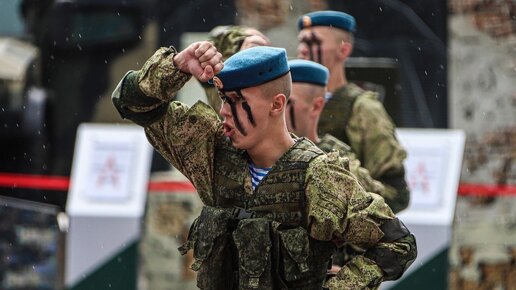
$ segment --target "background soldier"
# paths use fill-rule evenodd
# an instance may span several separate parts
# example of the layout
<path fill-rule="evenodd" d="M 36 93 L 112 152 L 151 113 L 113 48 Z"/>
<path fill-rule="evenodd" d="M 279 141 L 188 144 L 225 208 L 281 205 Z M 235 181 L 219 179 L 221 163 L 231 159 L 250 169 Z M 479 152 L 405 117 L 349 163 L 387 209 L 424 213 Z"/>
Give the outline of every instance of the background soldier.
<path fill-rule="evenodd" d="M 350 145 L 352 149 L 364 167 L 368 169 L 372 177 L 382 182 L 386 188 L 386 193 L 384 197 L 394 211 L 399 211 L 407 207 L 409 202 L 409 192 L 405 179 L 403 161 L 406 157 L 406 153 L 394 135 L 395 126 L 374 92 L 364 90 L 354 84 L 347 81 L 344 68 L 345 61 L 350 56 L 353 46 L 353 32 L 355 28 L 355 19 L 346 13 L 334 11 L 319 11 L 303 15 L 298 20 L 299 35 L 298 57 L 318 62 L 327 67 L 330 73 L 328 85 L 329 94 L 327 98 L 327 103 L 319 121 L 319 133 L 328 133 Z"/>
<path fill-rule="evenodd" d="M 178 53 L 172 48 L 161 48 L 147 61 L 141 70 L 128 72 L 113 94 L 113 101 L 121 115 L 144 127 L 150 143 L 192 182 L 205 205 L 199 217 L 193 224 L 188 241 L 181 249 L 183 253 L 193 247 L 195 260 L 192 268 L 198 271 L 198 286 L 202 289 L 270 289 L 287 288 L 320 289 L 324 283 L 331 289 L 365 289 L 379 285 L 382 281 L 399 278 L 416 257 L 415 239 L 395 216 L 379 195 L 365 192 L 350 173 L 347 161 L 336 154 L 326 155 L 305 138 L 295 138 L 288 133 L 285 122 L 285 110 L 292 85 L 285 50 L 271 47 L 254 47 L 237 53 L 226 61 L 222 70 L 221 55 L 210 42 L 197 42 Z M 189 107 L 173 100 L 176 93 L 192 75 L 203 82 L 212 78 L 224 103 L 220 110 L 223 122 L 211 107 L 201 102 Z M 336 246 L 349 241 L 366 249 L 365 253 L 355 257 L 334 276 L 325 282 L 328 262 Z"/>
<path fill-rule="evenodd" d="M 325 98 L 326 90 L 329 74 L 328 69 L 322 65 L 311 61 L 310 60 L 289 60 L 289 64 L 292 80 L 292 91 L 288 103 L 286 114 L 287 126 L 290 132 L 294 133 L 298 136 L 307 138 L 316 144 L 319 148 L 328 153 L 336 151 L 343 157 L 349 158 L 351 171 L 358 179 L 359 183 L 363 186 L 366 191 L 373 192 L 382 195 L 385 188 L 382 184 L 371 177 L 367 169 L 361 167 L 361 164 L 352 151 L 350 146 L 330 135 L 326 134 L 320 139 L 317 130 L 318 122 L 325 105 Z"/>

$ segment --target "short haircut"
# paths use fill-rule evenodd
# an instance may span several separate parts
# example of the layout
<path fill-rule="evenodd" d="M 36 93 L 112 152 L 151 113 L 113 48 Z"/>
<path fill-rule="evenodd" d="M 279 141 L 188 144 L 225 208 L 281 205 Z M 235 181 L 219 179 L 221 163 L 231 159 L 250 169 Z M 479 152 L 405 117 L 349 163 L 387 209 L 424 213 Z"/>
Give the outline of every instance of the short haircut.
<path fill-rule="evenodd" d="M 287 100 L 290 96 L 291 92 L 291 75 L 289 71 L 288 73 L 278 78 L 264 84 L 260 85 L 260 88 L 262 92 L 265 97 L 271 97 L 280 94 L 284 94 L 287 98 Z"/>
<path fill-rule="evenodd" d="M 354 38 L 353 33 L 337 28 L 331 28 L 333 34 L 337 43 L 341 43 L 342 41 L 354 44 Z"/>

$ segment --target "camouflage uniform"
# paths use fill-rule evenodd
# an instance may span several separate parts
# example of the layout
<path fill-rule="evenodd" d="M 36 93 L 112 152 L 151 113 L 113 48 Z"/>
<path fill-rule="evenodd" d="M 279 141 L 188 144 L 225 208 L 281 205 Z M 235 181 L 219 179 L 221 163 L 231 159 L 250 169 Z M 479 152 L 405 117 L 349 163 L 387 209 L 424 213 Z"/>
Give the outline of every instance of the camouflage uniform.
<path fill-rule="evenodd" d="M 198 286 L 203 289 L 280 289 L 320 289 L 324 283 L 327 261 L 336 245 L 351 242 L 367 249 L 364 255 L 355 256 L 338 274 L 325 282 L 330 289 L 373 289 L 382 281 L 399 278 L 416 257 L 415 239 L 394 215 L 379 195 L 367 193 L 358 185 L 350 173 L 347 161 L 336 154 L 327 155 L 304 138 L 297 138 L 294 145 L 277 162 L 267 176 L 253 191 L 247 167 L 248 161 L 245 151 L 235 149 L 223 135 L 222 125 L 217 114 L 212 108 L 201 102 L 189 107 L 173 100 L 174 95 L 190 77 L 173 66 L 172 58 L 176 52 L 173 48 L 161 48 L 147 61 L 142 70 L 128 73 L 113 94 L 113 101 L 121 115 L 144 127 L 149 142 L 193 183 L 205 205 L 201 215 L 192 226 L 189 241 L 182 250 L 193 248 L 196 261 L 192 267 L 198 270 Z M 237 283 L 228 285 L 228 280 Z"/>
<path fill-rule="evenodd" d="M 384 195 L 385 188 L 383 184 L 373 179 L 369 173 L 368 170 L 362 167 L 360 161 L 357 159 L 350 146 L 341 141 L 334 137 L 326 133 L 319 141 L 316 145 L 322 150 L 327 153 L 334 152 L 338 152 L 341 157 L 349 158 L 349 165 L 351 173 L 356 176 L 359 183 L 366 191 Z"/>
<path fill-rule="evenodd" d="M 403 161 L 406 157 L 406 152 L 396 138 L 394 132 L 395 126 L 382 105 L 378 100 L 374 92 L 363 90 L 353 83 L 348 83 L 347 85 L 336 90 L 327 102 L 319 120 L 318 129 L 320 134 L 329 134 L 350 145 L 353 151 L 361 162 L 363 167 L 369 170 L 370 175 L 375 179 L 383 183 L 386 189 L 383 195 L 388 205 L 397 213 L 408 206 L 410 194 L 404 178 L 404 170 Z"/>

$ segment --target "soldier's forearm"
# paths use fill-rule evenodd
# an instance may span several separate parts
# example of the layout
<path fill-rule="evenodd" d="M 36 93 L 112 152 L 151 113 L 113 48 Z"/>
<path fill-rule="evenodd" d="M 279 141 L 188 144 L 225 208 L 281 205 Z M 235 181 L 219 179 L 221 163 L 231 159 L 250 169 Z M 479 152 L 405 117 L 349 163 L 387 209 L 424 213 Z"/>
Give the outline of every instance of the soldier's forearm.
<path fill-rule="evenodd" d="M 124 119 L 128 119 L 142 126 L 147 126 L 157 120 L 166 113 L 170 101 L 174 99 L 176 93 L 191 76 L 182 72 L 172 64 L 172 59 L 176 52 L 174 48 L 161 48 L 146 62 L 141 70 L 137 71 L 130 71 L 125 75 L 112 94 L 112 100 L 117 110 Z"/>
<path fill-rule="evenodd" d="M 399 219 L 395 218 L 383 224 L 380 229 L 385 233 L 378 245 L 366 251 L 365 256 L 376 263 L 381 268 L 384 273 L 383 280 L 395 280 L 402 276 L 403 274 L 416 258 L 417 254 L 417 248 L 415 238 Z"/>

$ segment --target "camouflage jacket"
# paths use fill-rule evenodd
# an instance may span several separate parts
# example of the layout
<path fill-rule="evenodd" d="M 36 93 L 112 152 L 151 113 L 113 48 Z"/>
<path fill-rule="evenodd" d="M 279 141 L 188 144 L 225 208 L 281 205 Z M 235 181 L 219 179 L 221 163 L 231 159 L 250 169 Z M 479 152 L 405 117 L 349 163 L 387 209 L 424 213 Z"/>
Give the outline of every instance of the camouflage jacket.
<path fill-rule="evenodd" d="M 373 192 L 381 195 L 385 199 L 386 203 L 390 206 L 395 214 L 405 208 L 399 204 L 396 198 L 393 198 L 393 190 L 391 186 L 387 187 L 382 183 L 372 178 L 368 170 L 361 166 L 360 160 L 358 160 L 353 152 L 352 148 L 345 143 L 326 133 L 320 140 L 317 146 L 326 152 L 337 151 L 343 157 L 349 158 L 350 162 L 350 169 L 353 175 L 357 177 L 359 183 L 363 186 L 366 191 Z"/>
<path fill-rule="evenodd" d="M 405 174 L 403 162 L 407 155 L 404 149 L 395 137 L 395 126 L 393 122 L 374 92 L 364 90 L 352 83 L 348 83 L 347 85 L 336 90 L 327 102 L 319 120 L 318 129 L 321 134 L 329 134 L 349 144 L 364 168 L 368 169 L 371 177 L 383 183 L 386 188 L 383 195 L 387 202 L 396 213 L 408 206 L 410 195 L 405 180 Z"/>
<path fill-rule="evenodd" d="M 336 154 L 322 154 L 313 159 L 306 168 L 304 193 L 306 197 L 305 214 L 305 228 L 312 239 L 322 241 L 330 241 L 338 245 L 348 241 L 366 250 L 365 254 L 355 257 L 341 269 L 337 275 L 326 281 L 326 286 L 332 289 L 372 289 L 384 280 L 398 279 L 415 258 L 417 252 L 415 239 L 394 215 L 381 196 L 364 191 L 349 171 L 347 160 L 341 158 Z M 128 72 L 113 93 L 112 99 L 120 115 L 144 127 L 148 140 L 160 153 L 189 179 L 196 188 L 201 199 L 206 205 L 218 207 L 217 202 L 221 198 L 214 195 L 215 154 L 230 144 L 220 141 L 223 136 L 222 125 L 216 112 L 206 104 L 199 102 L 191 107 L 173 100 L 175 94 L 191 76 L 180 71 L 173 66 L 172 58 L 176 52 L 173 48 L 161 48 L 146 62 L 141 70 Z M 250 182 L 246 182 L 243 187 L 247 195 L 252 195 L 253 191 Z"/>

